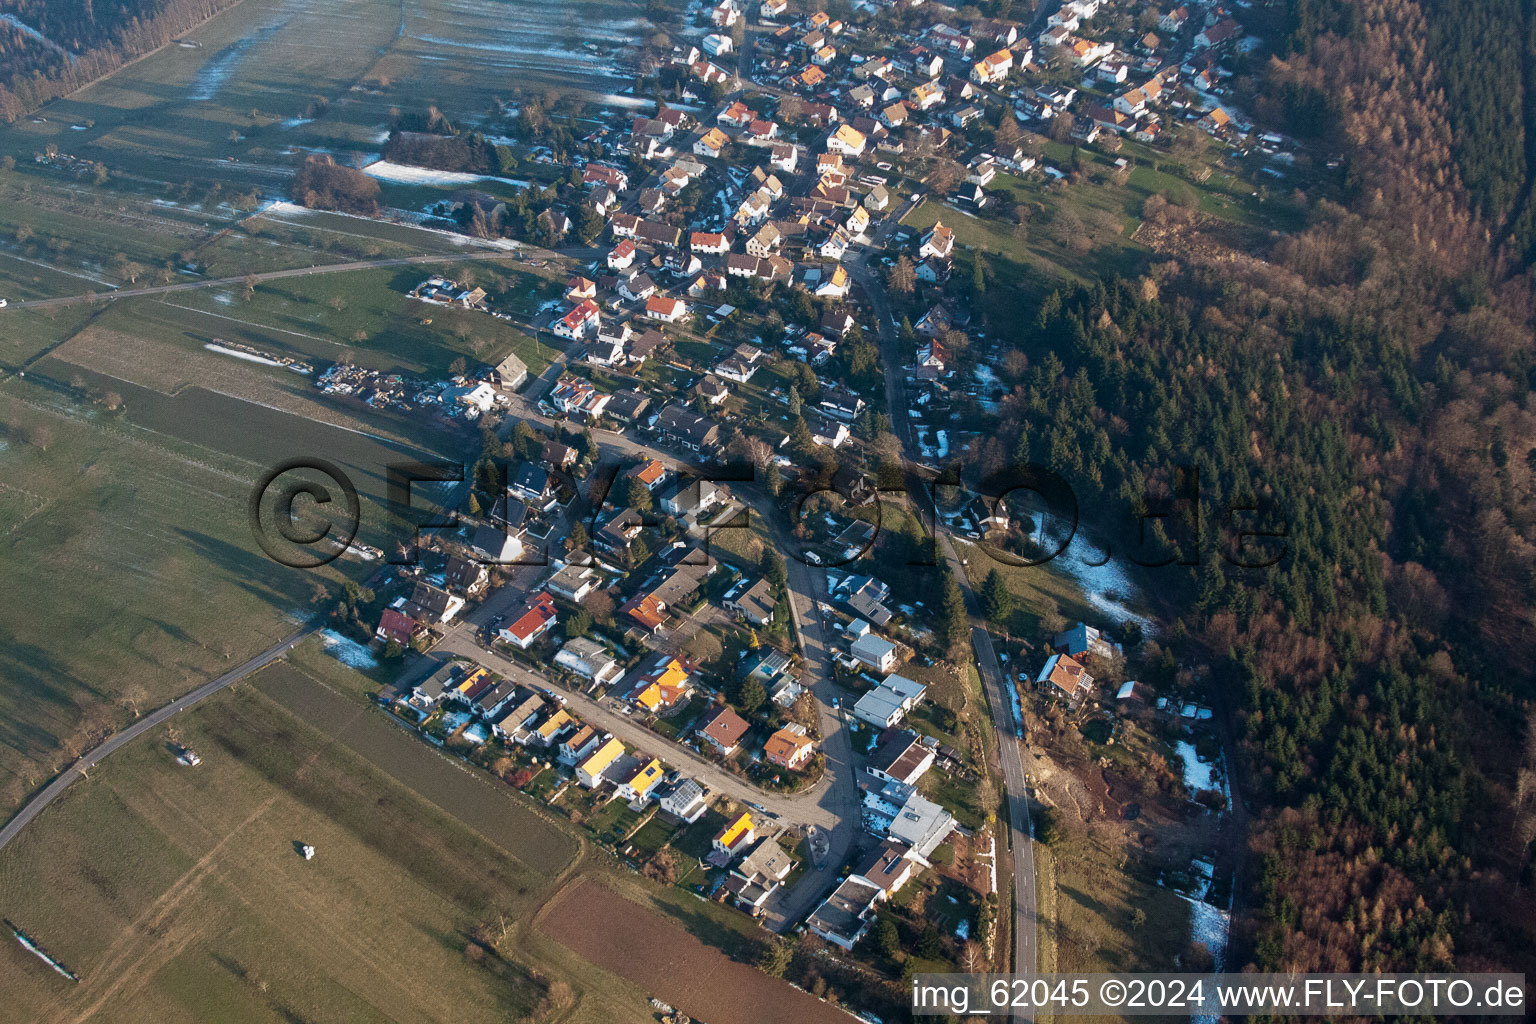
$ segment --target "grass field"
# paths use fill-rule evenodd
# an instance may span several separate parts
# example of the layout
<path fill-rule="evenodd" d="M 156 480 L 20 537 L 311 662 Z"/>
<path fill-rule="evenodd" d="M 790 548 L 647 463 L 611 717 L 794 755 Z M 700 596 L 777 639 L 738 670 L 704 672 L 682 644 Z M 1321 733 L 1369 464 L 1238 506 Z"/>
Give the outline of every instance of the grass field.
<path fill-rule="evenodd" d="M 11 942 L 0 955 L 0 981 L 12 1019 L 145 1021 L 422 1020 L 485 1021 L 515 1019 L 531 1010 L 542 993 L 525 968 L 491 957 L 464 954 L 473 929 L 530 913 L 550 877 L 490 839 L 483 819 L 443 810 L 249 687 L 224 694 L 175 723 L 178 737 L 204 756 L 196 770 L 176 766 L 160 733 L 123 751 L 22 836 L 0 861 L 5 915 L 27 930 L 82 977 L 71 987 Z M 296 855 L 295 842 L 313 843 L 319 852 L 311 863 Z"/>
<path fill-rule="evenodd" d="M 377 546 L 391 545 L 400 528 L 382 507 L 383 465 L 419 451 L 202 389 L 184 390 L 174 397 L 83 373 L 85 381 L 118 388 L 126 411 L 113 412 L 70 396 L 34 374 L 0 383 L 0 522 L 11 600 L 0 634 L 0 805 L 7 813 L 74 751 L 117 723 L 195 687 L 288 634 L 344 576 L 361 579 L 374 569 L 346 558 L 316 572 L 285 568 L 263 554 L 251 532 L 246 505 L 257 479 L 281 459 L 314 454 L 343 465 L 356 482 L 365 508 L 360 538 Z"/>

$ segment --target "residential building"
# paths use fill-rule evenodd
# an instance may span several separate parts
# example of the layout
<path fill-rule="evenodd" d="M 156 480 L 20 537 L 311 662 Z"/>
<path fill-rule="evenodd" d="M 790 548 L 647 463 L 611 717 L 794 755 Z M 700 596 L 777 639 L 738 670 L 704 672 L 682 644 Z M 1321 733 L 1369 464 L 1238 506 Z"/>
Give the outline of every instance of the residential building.
<path fill-rule="evenodd" d="M 892 675 L 875 688 L 863 694 L 855 704 L 854 711 L 855 717 L 881 729 L 893 727 L 903 720 L 907 712 L 921 700 L 927 688 L 914 681 L 898 675 Z"/>
<path fill-rule="evenodd" d="M 1094 680 L 1081 663 L 1069 655 L 1055 654 L 1048 659 L 1035 680 L 1037 688 L 1068 701 L 1074 707 L 1080 706 L 1093 689 Z"/>
<path fill-rule="evenodd" d="M 748 722 L 726 705 L 719 705 L 712 711 L 707 713 L 701 723 L 696 729 L 696 733 L 723 755 L 728 756 L 737 749 L 750 726 Z"/>
<path fill-rule="evenodd" d="M 692 779 L 683 778 L 674 783 L 666 784 L 658 791 L 658 803 L 661 810 L 687 823 L 693 823 L 706 812 L 708 806 L 703 788 L 699 783 Z"/>
<path fill-rule="evenodd" d="M 773 621 L 776 604 L 771 583 L 766 579 L 760 579 L 739 594 L 727 597 L 721 604 L 726 610 L 735 613 L 754 627 L 764 627 Z"/>
<path fill-rule="evenodd" d="M 883 742 L 870 757 L 865 769 L 872 775 L 885 781 L 913 786 L 934 765 L 935 751 L 922 741 L 922 737 L 908 729 L 894 734 Z"/>
<path fill-rule="evenodd" d="M 850 647 L 850 654 L 864 664 L 883 674 L 892 671 L 899 661 L 899 650 L 898 645 L 878 635 L 871 633 L 856 640 Z"/>
<path fill-rule="evenodd" d="M 771 735 L 765 745 L 765 756 L 770 763 L 789 770 L 797 770 L 810 761 L 815 751 L 815 745 L 808 735 L 805 727 L 796 723 L 790 723 Z"/>
<path fill-rule="evenodd" d="M 621 667 L 610 651 L 601 643 L 585 637 L 576 637 L 567 641 L 555 656 L 554 661 L 560 666 L 600 685 L 615 679 L 621 672 Z"/>
<path fill-rule="evenodd" d="M 806 923 L 811 932 L 849 953 L 868 930 L 874 920 L 876 903 L 883 897 L 883 890 L 858 877 L 850 876 L 811 913 Z"/>
<path fill-rule="evenodd" d="M 575 771 L 576 780 L 586 788 L 595 788 L 603 781 L 604 773 L 626 752 L 623 744 L 615 738 L 609 738 L 577 765 Z"/>
<path fill-rule="evenodd" d="M 712 841 L 713 850 L 725 856 L 732 858 L 743 853 L 756 837 L 755 827 L 750 812 L 743 811 L 725 825 Z"/>
<path fill-rule="evenodd" d="M 619 783 L 616 790 L 619 796 L 633 805 L 648 801 L 652 794 L 663 781 L 665 770 L 658 759 L 641 756 L 640 764 L 626 774 Z"/>

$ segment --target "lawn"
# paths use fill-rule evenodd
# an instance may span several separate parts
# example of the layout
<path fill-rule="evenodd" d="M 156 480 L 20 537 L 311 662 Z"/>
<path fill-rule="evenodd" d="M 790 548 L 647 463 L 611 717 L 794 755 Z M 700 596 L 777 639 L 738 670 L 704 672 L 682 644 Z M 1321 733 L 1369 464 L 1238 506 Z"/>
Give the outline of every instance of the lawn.
<path fill-rule="evenodd" d="M 1175 957 L 1184 952 L 1189 942 L 1189 906 L 1177 893 L 1138 878 L 1124 867 L 1124 851 L 1113 847 L 1076 824 L 1067 824 L 1063 813 L 1059 839 L 1050 846 L 1036 845 L 1037 883 L 1041 921 L 1041 970 L 1067 972 L 1125 972 L 1175 969 Z"/>

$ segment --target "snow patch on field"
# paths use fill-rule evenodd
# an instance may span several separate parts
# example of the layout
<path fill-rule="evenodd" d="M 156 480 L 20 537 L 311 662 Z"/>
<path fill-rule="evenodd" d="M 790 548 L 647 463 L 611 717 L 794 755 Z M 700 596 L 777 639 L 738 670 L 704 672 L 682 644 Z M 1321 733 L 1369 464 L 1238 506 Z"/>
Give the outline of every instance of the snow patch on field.
<path fill-rule="evenodd" d="M 400 164 L 385 160 L 378 160 L 364 167 L 363 172 L 378 180 L 399 184 L 442 185 L 450 186 L 471 184 L 482 181 L 497 181 L 525 189 L 529 182 L 472 173 L 445 171 L 411 165 Z"/>
<path fill-rule="evenodd" d="M 320 637 L 325 650 L 338 660 L 352 668 L 363 669 L 377 668 L 378 662 L 368 647 L 331 629 L 321 631 Z"/>

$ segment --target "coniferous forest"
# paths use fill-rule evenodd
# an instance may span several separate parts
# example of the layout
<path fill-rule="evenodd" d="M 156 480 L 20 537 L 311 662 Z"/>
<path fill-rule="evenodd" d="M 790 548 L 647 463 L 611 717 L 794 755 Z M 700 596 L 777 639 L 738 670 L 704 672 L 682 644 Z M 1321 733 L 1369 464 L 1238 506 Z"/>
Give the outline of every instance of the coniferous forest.
<path fill-rule="evenodd" d="M 1131 524 L 1162 497 L 1177 498 L 1175 466 L 1199 467 L 1199 503 L 1181 502 L 1148 535 L 1181 561 L 1156 570 L 1172 630 L 1161 639 L 1169 678 L 1182 666 L 1204 663 L 1240 737 L 1244 796 L 1254 812 L 1238 929 L 1248 961 L 1269 970 L 1536 969 L 1536 670 L 1536 284 L 1531 269 L 1529 61 L 1533 10 L 1522 0 L 1292 0 L 1278 50 L 1244 82 L 1260 118 L 1335 148 L 1342 160 L 1339 194 L 1293 197 L 1308 222 L 1249 261 L 1156 261 L 1148 274 L 1056 293 L 1013 336 L 1029 360 L 972 467 L 982 476 L 1014 461 L 1044 464 L 1069 479 L 1083 508 L 1107 508 L 1106 523 Z M 1217 555 L 1232 507 L 1287 530 L 1284 557 L 1272 568 L 1240 569 Z M 1197 506 L 1203 556 L 1191 557 Z"/>

